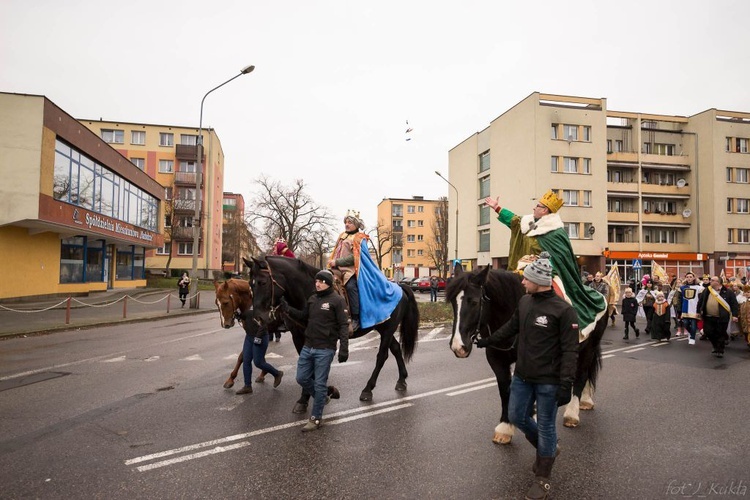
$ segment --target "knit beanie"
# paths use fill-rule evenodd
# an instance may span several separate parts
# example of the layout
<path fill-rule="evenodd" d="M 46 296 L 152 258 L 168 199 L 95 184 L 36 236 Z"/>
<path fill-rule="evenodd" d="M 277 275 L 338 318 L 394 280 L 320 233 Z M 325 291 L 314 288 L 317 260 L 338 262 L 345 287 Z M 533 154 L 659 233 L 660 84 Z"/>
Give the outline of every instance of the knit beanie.
<path fill-rule="evenodd" d="M 315 279 L 321 281 L 325 283 L 330 287 L 334 286 L 333 285 L 333 275 L 330 271 L 326 270 L 321 270 L 316 274 Z"/>
<path fill-rule="evenodd" d="M 550 256 L 548 252 L 542 252 L 537 259 L 529 265 L 524 268 L 524 278 L 540 286 L 551 286 L 552 276 L 552 267 L 550 261 Z"/>

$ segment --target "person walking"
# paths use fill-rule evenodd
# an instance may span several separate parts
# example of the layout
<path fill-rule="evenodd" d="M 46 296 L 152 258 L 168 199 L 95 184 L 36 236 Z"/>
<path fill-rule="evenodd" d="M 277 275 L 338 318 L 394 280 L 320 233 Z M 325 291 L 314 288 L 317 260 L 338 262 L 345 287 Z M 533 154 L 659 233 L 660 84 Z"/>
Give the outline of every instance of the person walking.
<path fill-rule="evenodd" d="M 243 362 L 242 366 L 244 382 L 244 386 L 235 393 L 239 395 L 252 394 L 253 392 L 251 383 L 252 379 L 252 363 L 261 371 L 261 377 L 258 378 L 261 382 L 265 374 L 271 374 L 274 378 L 273 388 L 280 386 L 284 372 L 277 369 L 266 361 L 265 357 L 269 343 L 269 333 L 265 326 L 259 326 L 253 319 L 253 309 L 243 312 L 242 325 L 246 334 L 243 346 Z"/>
<path fill-rule="evenodd" d="M 430 278 L 430 294 L 431 302 L 437 302 L 438 289 L 439 285 L 438 279 L 435 275 Z"/>
<path fill-rule="evenodd" d="M 640 332 L 635 323 L 639 306 L 632 289 L 628 287 L 625 289 L 624 296 L 622 303 L 622 310 L 623 320 L 625 324 L 625 328 L 623 340 L 629 340 L 629 327 L 633 328 L 636 338 L 639 338 Z"/>
<path fill-rule="evenodd" d="M 182 304 L 182 309 L 185 306 L 187 297 L 189 293 L 190 279 L 187 273 L 188 272 L 184 272 L 181 278 L 178 282 L 178 291 L 179 299 Z"/>
<path fill-rule="evenodd" d="M 327 382 L 338 341 L 339 345 L 338 363 L 345 363 L 348 359 L 348 318 L 344 299 L 333 291 L 333 274 L 328 270 L 320 270 L 315 277 L 316 292 L 310 297 L 301 311 L 292 307 L 282 297 L 281 304 L 282 311 L 286 313 L 293 319 L 307 324 L 305 331 L 305 343 L 299 355 L 296 380 L 307 394 L 313 395 L 314 400 L 311 417 L 301 430 L 307 432 L 319 429 L 323 421 L 323 411 L 327 397 Z"/>
<path fill-rule="evenodd" d="M 656 298 L 656 292 L 653 288 L 653 282 L 649 279 L 644 281 L 643 289 L 639 293 L 637 297 L 639 303 L 643 308 L 646 319 L 646 326 L 645 333 L 650 335 L 651 327 L 651 322 L 654 310 L 654 305 Z"/>
<path fill-rule="evenodd" d="M 683 284 L 680 288 L 680 294 L 682 299 L 681 310 L 681 318 L 683 325 L 684 332 L 689 335 L 688 341 L 689 345 L 694 345 L 697 331 L 697 323 L 700 318 L 698 307 L 699 298 L 704 288 L 697 282 L 695 274 L 691 272 L 686 272 Z"/>
<path fill-rule="evenodd" d="M 516 337 L 518 358 L 511 384 L 509 407 L 510 422 L 523 432 L 526 438 L 537 450 L 535 463 L 532 469 L 536 477 L 525 497 L 531 499 L 545 499 L 550 491 L 550 479 L 552 468 L 558 454 L 556 422 L 557 408 L 570 402 L 572 384 L 576 374 L 578 353 L 578 317 L 574 308 L 556 294 L 552 288 L 552 265 L 547 252 L 542 252 L 536 260 L 524 268 L 522 283 L 526 290 L 510 320 L 491 335 L 478 340 L 476 346 L 482 348 L 499 345 L 504 341 Z M 535 403 L 537 410 L 536 421 L 531 414 Z"/>
<path fill-rule="evenodd" d="M 669 302 L 667 301 L 663 292 L 659 291 L 656 294 L 650 325 L 650 332 L 652 340 L 660 342 L 664 339 L 668 341 L 671 337 L 671 333 L 670 326 L 671 322 L 670 315 L 670 311 L 671 307 Z"/>
<path fill-rule="evenodd" d="M 680 337 L 683 333 L 683 325 L 681 317 L 681 305 L 682 299 L 681 292 L 682 280 L 675 278 L 672 282 L 672 290 L 667 298 L 672 307 L 671 315 L 674 321 L 675 333 L 675 337 Z"/>
<path fill-rule="evenodd" d="M 728 323 L 738 321 L 739 309 L 735 294 L 722 284 L 718 276 L 712 276 L 709 280 L 709 285 L 700 295 L 698 306 L 698 310 L 703 320 L 703 328 L 706 335 L 712 344 L 713 348 L 712 354 L 719 358 L 723 357 L 727 336 Z"/>

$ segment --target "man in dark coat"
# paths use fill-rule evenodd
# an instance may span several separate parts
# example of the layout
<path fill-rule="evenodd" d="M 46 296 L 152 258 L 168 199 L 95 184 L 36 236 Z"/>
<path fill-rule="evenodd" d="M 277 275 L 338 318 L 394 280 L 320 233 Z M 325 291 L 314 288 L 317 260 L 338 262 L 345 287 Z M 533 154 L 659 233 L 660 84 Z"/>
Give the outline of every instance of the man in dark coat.
<path fill-rule="evenodd" d="M 730 321 L 738 322 L 739 308 L 735 294 L 723 285 L 718 276 L 712 276 L 707 287 L 703 290 L 698 303 L 698 311 L 703 320 L 703 328 L 704 332 L 712 344 L 713 348 L 712 354 L 719 358 L 723 358 L 728 326 Z"/>

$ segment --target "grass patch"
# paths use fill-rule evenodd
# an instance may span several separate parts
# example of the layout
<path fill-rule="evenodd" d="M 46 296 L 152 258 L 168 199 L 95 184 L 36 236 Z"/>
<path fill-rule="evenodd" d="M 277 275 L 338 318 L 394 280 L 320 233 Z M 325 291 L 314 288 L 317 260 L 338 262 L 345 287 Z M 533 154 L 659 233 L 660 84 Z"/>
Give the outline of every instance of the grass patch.
<path fill-rule="evenodd" d="M 448 322 L 452 322 L 453 318 L 453 311 L 451 305 L 446 302 L 418 302 L 418 306 L 420 314 L 420 322 L 430 322 L 435 323 Z"/>

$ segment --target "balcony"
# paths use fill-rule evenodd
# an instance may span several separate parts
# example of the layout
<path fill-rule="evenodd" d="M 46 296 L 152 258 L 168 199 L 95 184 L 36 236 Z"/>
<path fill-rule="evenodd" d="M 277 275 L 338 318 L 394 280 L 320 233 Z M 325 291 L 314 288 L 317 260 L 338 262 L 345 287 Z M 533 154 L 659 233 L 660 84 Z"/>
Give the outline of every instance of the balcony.
<path fill-rule="evenodd" d="M 633 194 L 634 197 L 637 197 L 638 190 L 638 186 L 637 182 L 607 182 L 607 188 L 608 194 L 614 193 L 612 192 Z"/>
<path fill-rule="evenodd" d="M 197 161 L 197 145 L 181 145 L 179 144 L 175 146 L 176 148 L 175 157 L 177 160 L 192 161 Z"/>
<path fill-rule="evenodd" d="M 682 214 L 670 213 L 648 213 L 644 210 L 642 217 L 642 221 L 643 225 L 657 226 L 662 224 L 677 225 L 683 225 L 688 228 L 690 224 L 689 220 L 683 217 Z"/>
<path fill-rule="evenodd" d="M 638 212 L 607 212 L 607 218 L 608 222 L 625 222 L 637 224 L 638 222 Z"/>
<path fill-rule="evenodd" d="M 690 171 L 690 157 L 686 155 L 671 155 L 648 154 L 644 153 L 641 158 L 643 168 L 660 168 L 672 170 L 679 170 Z"/>
<path fill-rule="evenodd" d="M 607 162 L 611 163 L 634 164 L 633 167 L 637 167 L 638 159 L 638 154 L 634 152 L 618 151 L 620 152 L 612 152 L 607 154 Z"/>
<path fill-rule="evenodd" d="M 676 185 L 665 185 L 642 183 L 641 188 L 642 195 L 667 195 L 668 197 L 679 198 L 689 198 L 691 194 L 691 189 L 687 184 L 683 187 L 679 187 Z"/>
<path fill-rule="evenodd" d="M 171 228 L 171 236 L 172 240 L 194 240 L 194 234 L 193 227 L 175 226 Z"/>
<path fill-rule="evenodd" d="M 194 212 L 196 205 L 196 200 L 176 199 L 173 202 L 173 208 L 175 212 Z"/>
<path fill-rule="evenodd" d="M 193 172 L 183 172 L 179 171 L 175 172 L 175 176 L 174 181 L 175 184 L 196 186 L 197 177 L 197 173 Z"/>

